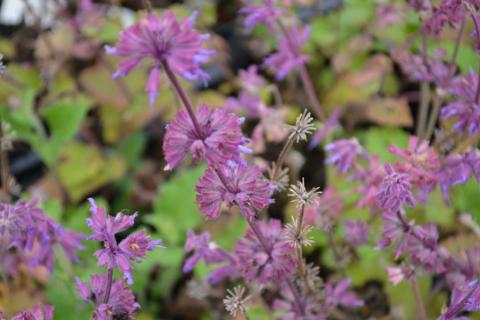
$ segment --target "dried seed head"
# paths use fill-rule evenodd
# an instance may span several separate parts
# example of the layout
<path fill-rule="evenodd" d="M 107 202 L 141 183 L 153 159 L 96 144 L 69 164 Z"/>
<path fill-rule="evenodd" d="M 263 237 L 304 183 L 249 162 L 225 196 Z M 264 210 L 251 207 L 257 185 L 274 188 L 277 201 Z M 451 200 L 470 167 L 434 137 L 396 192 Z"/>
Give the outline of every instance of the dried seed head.
<path fill-rule="evenodd" d="M 238 314 L 245 314 L 246 310 L 246 304 L 250 298 L 250 296 L 244 297 L 245 291 L 245 287 L 241 286 L 237 286 L 233 288 L 233 291 L 227 288 L 227 296 L 223 300 L 226 309 L 232 316 L 236 316 Z"/>
<path fill-rule="evenodd" d="M 311 134 L 315 129 L 313 122 L 313 118 L 308 110 L 304 110 L 301 115 L 297 116 L 296 122 L 294 126 L 289 126 L 290 132 L 289 139 L 294 140 L 297 144 L 301 141 L 307 141 L 307 136 Z"/>
<path fill-rule="evenodd" d="M 288 168 L 284 168 L 280 170 L 278 170 L 277 177 L 273 177 L 276 171 L 276 165 L 273 161 L 269 167 L 268 167 L 267 171 L 270 182 L 275 186 L 275 191 L 283 191 L 285 190 L 287 186 L 289 181 L 289 177 L 288 174 L 289 170 Z"/>
<path fill-rule="evenodd" d="M 297 206 L 301 206 L 312 205 L 316 202 L 317 198 L 321 193 L 318 187 L 312 189 L 308 191 L 307 192 L 305 185 L 304 180 L 302 177 L 302 181 L 297 181 L 296 185 L 291 185 L 289 191 L 290 191 L 289 195 L 294 198 L 293 201 L 297 202 Z"/>
<path fill-rule="evenodd" d="M 313 244 L 313 240 L 309 238 L 309 234 L 313 227 L 309 225 L 303 226 L 299 226 L 300 221 L 297 219 L 292 217 L 292 223 L 287 224 L 285 227 L 285 240 L 291 245 L 297 248 L 301 248 L 303 246 L 309 246 Z"/>

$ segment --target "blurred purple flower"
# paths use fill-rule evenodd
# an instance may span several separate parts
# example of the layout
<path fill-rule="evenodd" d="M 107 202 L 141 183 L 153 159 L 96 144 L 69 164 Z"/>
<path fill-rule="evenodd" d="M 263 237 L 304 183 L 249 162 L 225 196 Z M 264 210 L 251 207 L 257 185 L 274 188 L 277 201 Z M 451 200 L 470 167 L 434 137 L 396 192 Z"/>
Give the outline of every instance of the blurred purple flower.
<path fill-rule="evenodd" d="M 465 162 L 465 158 L 458 154 L 450 154 L 443 160 L 440 168 L 438 172 L 436 177 L 440 185 L 443 197 L 446 202 L 450 204 L 450 200 L 448 192 L 450 188 L 458 184 L 464 184 L 470 177 L 471 173 L 470 166 Z"/>
<path fill-rule="evenodd" d="M 242 215 L 248 219 L 253 219 L 255 215 L 255 210 L 259 210 L 270 203 L 270 197 L 272 189 L 269 182 L 263 176 L 259 168 L 255 165 L 249 166 L 245 166 L 234 163 L 230 163 L 217 169 L 218 173 L 214 168 L 209 167 L 199 181 L 196 187 L 197 195 L 197 199 L 200 209 L 207 219 L 212 219 L 217 218 L 220 214 L 222 204 L 225 203 L 229 208 L 234 205 L 238 206 Z"/>
<path fill-rule="evenodd" d="M 310 30 L 307 26 L 300 30 L 294 26 L 285 34 L 280 35 L 278 38 L 278 51 L 265 59 L 264 64 L 275 72 L 277 80 L 281 80 L 287 76 L 291 71 L 306 63 L 308 60 L 308 56 L 302 53 L 302 48 L 308 40 Z"/>
<path fill-rule="evenodd" d="M 380 187 L 380 189 L 377 195 L 377 199 L 381 207 L 385 210 L 392 212 L 398 212 L 402 207 L 404 203 L 412 208 L 415 204 L 415 200 L 411 191 L 411 187 L 408 174 L 398 172 L 390 165 L 386 163 L 385 168 L 386 174 Z"/>
<path fill-rule="evenodd" d="M 245 141 L 240 127 L 242 119 L 235 115 L 221 108 L 213 110 L 206 105 L 200 105 L 196 113 L 196 118 L 200 127 L 201 133 L 199 133 L 193 124 L 186 109 L 178 111 L 174 120 L 168 125 L 164 140 L 163 149 L 169 170 L 177 167 L 189 152 L 193 160 L 198 161 L 205 159 L 210 165 L 223 164 L 229 160 L 236 161 L 240 161 L 240 156 L 241 144 Z"/>
<path fill-rule="evenodd" d="M 245 15 L 244 26 L 248 29 L 252 28 L 258 24 L 263 24 L 267 26 L 273 34 L 275 32 L 274 25 L 276 19 L 283 15 L 286 11 L 284 8 L 275 7 L 276 0 L 263 0 L 259 1 L 259 4 L 256 4 L 254 0 L 241 0 L 246 6 L 240 9 L 240 13 Z"/>
<path fill-rule="evenodd" d="M 338 306 L 353 308 L 361 306 L 364 304 L 362 300 L 358 299 L 357 295 L 352 291 L 350 291 L 351 281 L 349 278 L 345 278 L 337 283 L 333 284 L 329 282 L 325 284 L 324 292 L 326 299 L 325 304 L 328 308 L 332 309 Z"/>
<path fill-rule="evenodd" d="M 312 149 L 315 147 L 323 140 L 335 131 L 341 127 L 339 121 L 339 119 L 341 115 L 341 111 L 337 110 L 335 110 L 326 121 L 322 125 L 313 136 L 309 144 L 309 148 Z"/>
<path fill-rule="evenodd" d="M 91 287 L 77 278 L 76 281 L 77 289 L 84 300 L 97 306 L 96 307 L 92 319 L 99 320 L 124 319 L 134 319 L 134 312 L 140 307 L 138 303 L 135 302 L 135 295 L 127 287 L 125 281 L 121 278 L 113 282 L 109 296 L 108 301 L 104 303 L 108 279 L 107 275 L 91 275 Z"/>
<path fill-rule="evenodd" d="M 79 261 L 75 251 L 82 249 L 81 241 L 84 237 L 79 233 L 73 232 L 65 229 L 50 217 L 41 209 L 37 207 L 37 201 L 34 199 L 28 202 L 19 201 L 15 204 L 0 203 L 0 248 L 8 249 L 15 248 L 19 250 L 18 254 L 20 258 L 14 260 L 19 262 L 22 261 L 31 267 L 44 266 L 51 272 L 54 265 L 54 246 L 58 244 L 72 261 Z M 5 269 L 14 273 L 16 269 L 12 265 Z M 10 259 L 6 259 L 2 262 L 14 262 Z M 3 254 L 7 255 L 7 252 L 0 252 Z"/>
<path fill-rule="evenodd" d="M 209 75 L 200 69 L 200 64 L 206 62 L 213 55 L 214 51 L 203 49 L 202 44 L 209 36 L 198 33 L 193 27 L 196 17 L 196 13 L 183 21 L 179 22 L 173 12 L 168 11 L 160 17 L 152 13 L 141 18 L 139 22 L 121 32 L 119 41 L 115 47 L 106 47 L 107 53 L 125 58 L 120 64 L 118 71 L 114 73 L 114 78 L 125 76 L 143 60 L 149 58 L 153 60 L 154 64 L 151 69 L 145 89 L 150 95 L 150 103 L 153 105 L 158 94 L 158 87 L 160 80 L 160 67 L 166 64 L 185 78 L 192 81 L 200 79 L 206 81 Z"/>
<path fill-rule="evenodd" d="M 348 171 L 359 156 L 365 155 L 365 152 L 355 137 L 350 139 L 344 139 L 338 140 L 325 146 L 325 150 L 330 154 L 325 161 L 326 164 L 335 164 L 336 170 L 344 174 Z"/>
<path fill-rule="evenodd" d="M 258 280 L 259 283 L 264 284 L 270 280 L 275 280 L 280 281 L 291 274 L 295 269 L 296 263 L 293 256 L 294 250 L 292 246 L 284 240 L 283 231 L 280 220 L 271 219 L 270 221 L 260 221 L 257 225 L 266 243 L 268 250 L 261 243 L 252 229 L 248 229 L 244 237 L 237 242 L 236 252 L 239 262 L 240 273 L 246 281 Z"/>
<path fill-rule="evenodd" d="M 12 318 L 10 319 L 13 320 L 52 320 L 53 318 L 54 307 L 50 305 L 45 305 L 43 306 L 35 306 L 30 310 L 21 312 Z"/>
<path fill-rule="evenodd" d="M 344 223 L 345 229 L 344 236 L 347 241 L 356 247 L 363 244 L 367 244 L 369 239 L 369 235 L 370 229 L 368 225 L 364 222 L 360 220 L 353 221 L 351 220 L 345 220 Z"/>

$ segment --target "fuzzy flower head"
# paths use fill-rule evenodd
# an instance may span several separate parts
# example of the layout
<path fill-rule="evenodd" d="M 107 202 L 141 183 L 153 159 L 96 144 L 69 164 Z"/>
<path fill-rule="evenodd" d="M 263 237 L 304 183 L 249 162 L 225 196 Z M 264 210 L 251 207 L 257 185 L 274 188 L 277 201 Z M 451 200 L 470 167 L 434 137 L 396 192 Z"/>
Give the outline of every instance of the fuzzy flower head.
<path fill-rule="evenodd" d="M 177 112 L 175 119 L 168 125 L 164 140 L 163 149 L 169 170 L 178 166 L 183 160 L 187 154 L 190 154 L 193 160 L 197 162 L 204 159 L 211 165 L 226 163 L 228 161 L 240 161 L 240 150 L 245 151 L 241 144 L 245 141 L 240 126 L 242 122 L 241 118 L 221 108 L 213 110 L 206 105 L 200 105 L 196 112 L 196 116 L 201 132 L 197 130 L 188 114 L 187 110 L 183 109 Z"/>
<path fill-rule="evenodd" d="M 257 225 L 266 243 L 268 250 L 260 242 L 252 229 L 248 229 L 245 236 L 237 243 L 236 254 L 239 259 L 239 263 L 240 273 L 247 282 L 256 279 L 263 285 L 270 280 L 281 280 L 286 276 L 292 273 L 295 268 L 295 260 L 293 257 L 293 247 L 284 240 L 281 224 L 279 220 L 272 219 L 268 222 L 261 221 Z"/>
<path fill-rule="evenodd" d="M 199 204 L 201 212 L 209 219 L 217 218 L 220 214 L 222 205 L 225 204 L 229 207 L 238 206 L 242 215 L 251 220 L 255 215 L 255 210 L 259 210 L 269 204 L 272 188 L 269 182 L 263 176 L 259 168 L 255 165 L 249 166 L 244 166 L 234 163 L 230 163 L 217 169 L 209 167 L 199 181 L 196 187 L 197 195 L 197 203 Z"/>
<path fill-rule="evenodd" d="M 352 138 L 350 139 L 346 139 L 338 140 L 325 146 L 325 150 L 330 154 L 328 158 L 325 161 L 326 164 L 335 164 L 336 170 L 341 172 L 344 174 L 348 171 L 356 160 L 358 156 L 365 155 L 365 151 L 356 138 Z"/>
<path fill-rule="evenodd" d="M 385 167 L 386 174 L 377 195 L 377 199 L 383 209 L 392 212 L 396 212 L 400 210 L 404 203 L 412 208 L 415 204 L 415 200 L 412 193 L 408 174 L 396 172 L 392 166 L 387 164 Z"/>
<path fill-rule="evenodd" d="M 280 35 L 278 38 L 278 51 L 265 59 L 264 63 L 267 67 L 272 69 L 275 73 L 278 80 L 284 79 L 291 71 L 308 62 L 308 56 L 302 53 L 302 48 L 308 40 L 310 29 L 306 27 L 300 30 L 295 26 L 288 30 L 286 35 Z"/>
<path fill-rule="evenodd" d="M 167 66 L 188 80 L 207 80 L 208 76 L 200 67 L 201 63 L 207 62 L 214 52 L 202 48 L 202 44 L 209 36 L 201 34 L 193 28 L 197 14 L 195 12 L 191 17 L 179 22 L 173 12 L 168 11 L 161 16 L 152 13 L 141 18 L 139 22 L 121 32 L 119 40 L 115 47 L 106 47 L 107 53 L 123 58 L 118 70 L 114 75 L 114 78 L 125 76 L 143 60 L 149 58 L 154 62 L 145 89 L 150 95 L 150 101 L 153 105 L 158 94 L 158 86 L 160 82 L 160 66 Z"/>
<path fill-rule="evenodd" d="M 313 123 L 313 118 L 308 110 L 304 110 L 301 115 L 296 118 L 296 122 L 294 126 L 290 126 L 290 133 L 289 138 L 297 143 L 301 141 L 307 141 L 307 137 L 316 129 Z"/>

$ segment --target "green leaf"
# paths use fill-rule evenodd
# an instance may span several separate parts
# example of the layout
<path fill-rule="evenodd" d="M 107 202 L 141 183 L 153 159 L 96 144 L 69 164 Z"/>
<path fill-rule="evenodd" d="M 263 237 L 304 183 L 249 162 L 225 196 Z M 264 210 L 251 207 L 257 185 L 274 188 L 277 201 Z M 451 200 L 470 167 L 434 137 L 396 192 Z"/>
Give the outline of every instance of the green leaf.
<path fill-rule="evenodd" d="M 363 145 L 370 154 L 374 154 L 379 156 L 380 160 L 384 162 L 395 162 L 399 158 L 392 154 L 388 150 L 389 145 L 395 145 L 401 148 L 406 148 L 408 143 L 408 134 L 404 131 L 398 128 L 378 127 L 374 127 L 362 132 L 358 133 L 359 138 Z"/>
<path fill-rule="evenodd" d="M 139 164 L 141 156 L 145 148 L 146 142 L 146 138 L 143 133 L 139 132 L 130 136 L 122 141 L 118 146 L 118 150 L 129 165 L 131 167 L 135 167 Z"/>
<path fill-rule="evenodd" d="M 75 100 L 65 100 L 51 106 L 42 112 L 43 117 L 47 123 L 50 131 L 50 137 L 47 142 L 41 146 L 33 146 L 37 152 L 41 155 L 44 161 L 49 165 L 53 164 L 57 157 L 60 150 L 65 143 L 70 141 L 78 131 L 85 116 L 88 109 L 89 101 L 83 97 Z"/>
<path fill-rule="evenodd" d="M 146 218 L 147 221 L 156 227 L 161 237 L 166 241 L 167 245 L 172 244 L 182 244 L 187 230 L 196 227 L 203 217 L 197 208 L 195 198 L 195 186 L 198 180 L 205 170 L 204 166 L 200 166 L 193 169 L 189 169 L 179 173 L 159 188 L 157 196 L 155 197 L 153 205 L 154 209 L 154 213 Z"/>
<path fill-rule="evenodd" d="M 72 143 L 63 148 L 57 168 L 59 177 L 69 196 L 75 203 L 98 188 L 106 184 L 119 179 L 125 174 L 126 168 L 126 163 L 121 157 L 113 155 L 104 155 L 98 147 L 77 143 Z"/>
<path fill-rule="evenodd" d="M 461 212 L 467 212 L 471 213 L 476 222 L 480 222 L 480 209 L 479 211 L 480 205 L 479 189 L 478 182 L 474 179 L 470 179 L 466 184 L 462 185 L 455 186 L 450 193 L 450 197 L 452 204 L 454 208 Z"/>
<path fill-rule="evenodd" d="M 385 281 L 387 280 L 386 266 L 388 265 L 388 257 L 385 252 L 368 246 L 360 246 L 357 251 L 358 253 L 358 260 L 351 264 L 346 269 L 346 273 L 352 280 L 352 284 L 355 286 L 363 285 L 367 281 L 373 279 L 381 279 Z"/>

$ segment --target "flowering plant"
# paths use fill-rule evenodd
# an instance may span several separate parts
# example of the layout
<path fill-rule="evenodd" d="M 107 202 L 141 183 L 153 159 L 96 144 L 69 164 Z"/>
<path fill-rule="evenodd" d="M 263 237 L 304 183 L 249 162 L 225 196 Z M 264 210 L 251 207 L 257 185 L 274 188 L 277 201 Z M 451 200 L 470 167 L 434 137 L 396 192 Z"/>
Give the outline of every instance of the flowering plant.
<path fill-rule="evenodd" d="M 480 49 L 480 2 L 475 0 L 399 1 L 352 0 L 320 4 L 297 0 L 234 0 L 231 31 L 238 39 L 229 44 L 222 28 L 225 11 L 220 3 L 184 1 L 183 5 L 157 9 L 155 1 L 143 0 L 129 8 L 103 1 L 82 0 L 72 6 L 53 0 L 55 24 L 48 24 L 27 0 L 23 7 L 34 22 L 34 54 L 10 53 L 0 67 L 0 77 L 8 88 L 0 91 L 6 102 L 0 105 L 0 168 L 2 184 L 0 214 L 0 319 L 90 319 L 105 320 L 145 318 L 188 319 L 213 318 L 302 320 L 394 318 L 403 319 L 467 319 L 480 310 L 480 227 L 478 223 L 478 181 L 480 177 L 480 71 L 476 71 Z M 22 180 L 21 164 L 15 152 L 27 149 L 44 173 L 39 181 Z M 119 24 L 118 17 L 134 18 Z M 133 215 L 125 207 L 139 209 Z M 219 17 L 210 16 L 216 7 Z"/>

